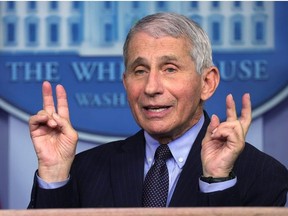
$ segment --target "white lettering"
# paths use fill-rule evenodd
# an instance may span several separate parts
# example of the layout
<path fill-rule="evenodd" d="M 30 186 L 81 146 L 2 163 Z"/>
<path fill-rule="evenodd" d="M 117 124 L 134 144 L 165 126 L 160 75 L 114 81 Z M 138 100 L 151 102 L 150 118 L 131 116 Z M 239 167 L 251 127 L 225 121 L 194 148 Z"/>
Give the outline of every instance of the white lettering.
<path fill-rule="evenodd" d="M 123 93 L 111 92 L 113 93 L 108 92 L 106 93 L 101 94 L 89 93 L 76 93 L 75 96 L 76 101 L 79 106 L 84 107 L 101 107 L 105 108 L 110 107 L 123 107 L 127 106 L 126 95 L 126 94 L 122 92 Z"/>
<path fill-rule="evenodd" d="M 58 81 L 60 80 L 60 76 L 58 72 L 58 66 L 59 66 L 57 62 L 34 62 L 36 63 L 28 62 L 9 62 L 5 65 L 10 68 L 11 75 L 10 77 L 10 81 L 17 82 L 23 81 L 26 82 L 41 82 L 45 80 L 50 81 Z"/>
<path fill-rule="evenodd" d="M 89 82 L 93 80 L 99 82 L 121 82 L 122 80 L 122 76 L 124 71 L 123 68 L 123 63 L 119 63 L 111 61 L 106 63 L 102 62 L 72 62 L 71 65 L 75 75 L 78 81 L 82 82 L 87 81 L 85 82 Z"/>
<path fill-rule="evenodd" d="M 244 81 L 253 80 L 257 81 L 266 80 L 269 78 L 269 74 L 267 68 L 268 64 L 266 60 L 244 60 L 240 61 L 232 60 L 230 61 L 220 61 L 216 62 L 216 66 L 218 66 L 220 73 L 221 79 L 224 81 L 232 81 L 237 80 Z"/>

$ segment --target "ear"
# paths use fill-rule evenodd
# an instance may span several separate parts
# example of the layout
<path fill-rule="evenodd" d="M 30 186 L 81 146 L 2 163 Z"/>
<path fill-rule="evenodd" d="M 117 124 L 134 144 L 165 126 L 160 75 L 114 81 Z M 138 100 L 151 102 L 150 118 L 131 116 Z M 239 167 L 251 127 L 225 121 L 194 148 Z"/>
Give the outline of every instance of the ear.
<path fill-rule="evenodd" d="M 126 86 L 126 75 L 127 77 L 126 72 L 125 70 L 124 73 L 122 75 L 122 82 L 125 89 L 126 90 L 127 89 Z"/>
<path fill-rule="evenodd" d="M 213 95 L 217 88 L 219 84 L 220 80 L 220 76 L 218 68 L 214 66 L 213 66 L 204 70 L 202 74 L 202 89 L 201 98 L 204 102 L 205 101 L 211 97 Z"/>

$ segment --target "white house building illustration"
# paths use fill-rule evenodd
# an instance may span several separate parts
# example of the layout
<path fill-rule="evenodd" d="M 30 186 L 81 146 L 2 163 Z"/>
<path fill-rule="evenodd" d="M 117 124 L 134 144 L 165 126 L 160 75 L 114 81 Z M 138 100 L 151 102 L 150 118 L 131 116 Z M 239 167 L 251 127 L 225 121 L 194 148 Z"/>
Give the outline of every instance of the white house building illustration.
<path fill-rule="evenodd" d="M 214 51 L 249 51 L 270 50 L 274 48 L 274 2 L 260 1 L 211 1 L 122 1 L 35 1 L 2 1 L 0 4 L 0 52 L 26 52 L 30 53 L 47 52 L 74 52 L 79 55 L 121 55 L 122 51 L 122 46 L 129 28 L 139 19 L 148 14 L 164 11 L 175 12 L 185 15 L 194 20 L 206 30 L 211 40 Z"/>

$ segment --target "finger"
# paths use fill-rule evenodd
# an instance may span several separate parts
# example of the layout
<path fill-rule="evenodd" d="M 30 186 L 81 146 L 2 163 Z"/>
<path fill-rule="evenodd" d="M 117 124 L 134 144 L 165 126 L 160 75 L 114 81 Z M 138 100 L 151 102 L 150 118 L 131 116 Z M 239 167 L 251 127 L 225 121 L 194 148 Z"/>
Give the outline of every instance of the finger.
<path fill-rule="evenodd" d="M 43 110 L 42 110 L 38 112 L 36 116 L 36 117 L 39 116 L 39 120 L 42 119 L 47 119 L 46 123 L 45 121 L 41 122 L 38 122 L 40 126 L 41 125 L 46 124 L 48 126 L 52 128 L 55 128 L 57 125 L 56 121 L 52 118 L 51 114 L 47 113 L 47 111 Z"/>
<path fill-rule="evenodd" d="M 243 146 L 245 142 L 245 137 L 243 133 L 243 129 L 242 126 L 239 121 L 236 121 L 232 122 L 225 122 L 220 124 L 217 128 L 217 129 L 211 136 L 213 139 L 222 140 L 223 142 L 230 143 L 228 144 L 236 147 L 236 149 L 241 149 Z"/>
<path fill-rule="evenodd" d="M 226 98 L 226 111 L 227 121 L 233 121 L 237 120 L 237 115 L 235 102 L 233 98 L 232 94 L 229 94 Z"/>
<path fill-rule="evenodd" d="M 54 99 L 53 101 L 52 89 L 51 85 L 48 81 L 44 81 L 42 87 L 43 104 L 43 109 L 48 112 L 46 113 L 53 114 L 51 113 L 55 112 Z"/>
<path fill-rule="evenodd" d="M 40 124 L 43 124 L 47 122 L 49 118 L 48 116 L 44 115 L 33 115 L 35 116 L 31 116 L 29 119 L 29 126 L 31 130 L 35 130 L 34 129 L 39 127 Z"/>
<path fill-rule="evenodd" d="M 246 134 L 251 123 L 252 119 L 252 113 L 251 102 L 250 95 L 251 94 L 247 93 L 243 95 L 242 100 L 242 106 L 241 115 L 240 119 L 239 119 L 243 128 L 245 134 Z"/>
<path fill-rule="evenodd" d="M 35 130 L 36 129 L 40 126 L 47 125 L 48 127 L 55 128 L 57 125 L 56 121 L 44 110 L 42 110 L 38 112 L 37 115 L 31 116 L 29 120 L 29 126 L 31 131 Z"/>
<path fill-rule="evenodd" d="M 209 138 L 209 140 L 214 132 L 215 134 L 215 130 L 216 131 L 218 126 L 220 125 L 220 121 L 217 115 L 213 114 L 211 117 L 211 121 L 207 129 L 206 135 L 205 138 Z"/>
<path fill-rule="evenodd" d="M 67 119 L 63 118 L 59 115 L 57 113 L 53 113 L 53 119 L 57 122 L 57 126 L 61 131 L 64 134 L 68 135 L 72 140 L 76 140 L 78 139 L 78 135 L 77 134 L 73 128 L 70 123 Z"/>
<path fill-rule="evenodd" d="M 57 85 L 56 87 L 57 103 L 57 110 L 59 115 L 69 121 L 69 112 L 67 96 L 65 89 L 62 85 Z"/>
<path fill-rule="evenodd" d="M 242 126 L 240 122 L 241 121 L 229 121 L 231 122 L 225 121 L 227 122 L 222 122 L 217 128 L 217 129 L 213 131 L 212 136 L 214 138 L 227 137 L 232 134 L 231 132 L 233 131 L 234 134 L 239 134 L 237 135 L 238 137 L 242 136 L 243 132 Z"/>

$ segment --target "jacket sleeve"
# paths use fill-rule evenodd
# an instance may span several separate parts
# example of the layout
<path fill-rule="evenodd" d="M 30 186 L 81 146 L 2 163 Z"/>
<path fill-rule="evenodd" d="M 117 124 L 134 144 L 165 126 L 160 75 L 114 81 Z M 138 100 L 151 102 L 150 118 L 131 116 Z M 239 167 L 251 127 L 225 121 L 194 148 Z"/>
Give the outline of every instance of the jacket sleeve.
<path fill-rule="evenodd" d="M 211 193 L 200 193 L 200 205 L 209 206 L 284 206 L 287 200 L 288 182 L 288 172 L 287 168 L 275 159 L 257 150 L 248 144 L 246 146 L 246 151 L 240 156 L 235 165 L 234 170 L 237 177 L 237 182 L 235 186 L 225 190 Z"/>
<path fill-rule="evenodd" d="M 73 178 L 71 175 L 70 179 L 67 184 L 62 187 L 55 189 L 46 189 L 40 188 L 37 181 L 36 173 L 35 171 L 33 186 L 32 185 L 31 197 L 30 202 L 28 206 L 29 209 L 40 208 L 74 208 L 78 207 L 77 196 L 75 196 L 76 187 L 74 186 L 73 182 Z"/>

